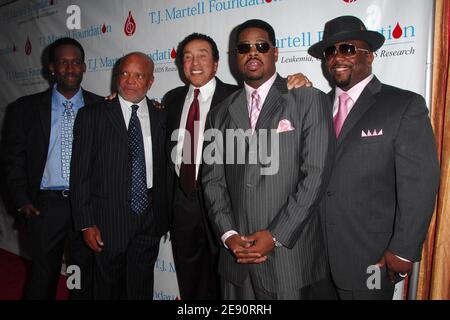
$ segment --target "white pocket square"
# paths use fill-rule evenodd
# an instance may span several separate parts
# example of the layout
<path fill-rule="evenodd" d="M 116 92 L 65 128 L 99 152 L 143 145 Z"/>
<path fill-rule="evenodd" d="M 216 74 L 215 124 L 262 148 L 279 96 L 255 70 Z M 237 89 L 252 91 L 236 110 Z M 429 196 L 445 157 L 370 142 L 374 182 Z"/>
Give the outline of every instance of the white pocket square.
<path fill-rule="evenodd" d="M 367 130 L 367 132 L 363 130 L 362 129 L 361 136 L 362 137 L 367 137 L 382 136 L 383 134 L 383 129 L 380 129 L 378 132 L 375 128 L 373 131 Z"/>
<path fill-rule="evenodd" d="M 295 129 L 289 120 L 285 119 L 282 120 L 281 119 L 278 125 L 277 130 L 276 132 L 279 133 L 286 132 L 290 131 L 295 130 Z"/>

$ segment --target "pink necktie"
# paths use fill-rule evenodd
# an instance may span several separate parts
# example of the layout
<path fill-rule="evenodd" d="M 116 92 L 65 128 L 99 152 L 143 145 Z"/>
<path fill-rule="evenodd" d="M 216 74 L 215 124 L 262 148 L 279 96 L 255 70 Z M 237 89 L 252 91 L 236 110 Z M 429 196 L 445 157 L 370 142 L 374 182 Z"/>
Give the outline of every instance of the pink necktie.
<path fill-rule="evenodd" d="M 339 102 L 338 111 L 334 118 L 334 123 L 336 135 L 336 137 L 338 137 L 343 126 L 345 120 L 348 113 L 348 103 L 351 99 L 349 95 L 347 93 L 343 92 L 339 97 Z"/>
<path fill-rule="evenodd" d="M 254 130 L 261 110 L 260 103 L 260 97 L 257 91 L 256 90 L 252 92 L 251 96 L 252 100 L 251 109 L 250 122 L 252 130 Z"/>

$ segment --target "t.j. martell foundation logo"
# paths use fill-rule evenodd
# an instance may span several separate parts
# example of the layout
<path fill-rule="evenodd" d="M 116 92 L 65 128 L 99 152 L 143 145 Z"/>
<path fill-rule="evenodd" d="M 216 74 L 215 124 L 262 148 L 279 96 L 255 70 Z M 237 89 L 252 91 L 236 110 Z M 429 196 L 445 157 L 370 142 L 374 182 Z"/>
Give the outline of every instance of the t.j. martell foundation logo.
<path fill-rule="evenodd" d="M 135 33 L 136 29 L 136 24 L 133 17 L 131 13 L 131 11 L 129 11 L 129 13 L 124 25 L 124 32 L 126 36 L 131 36 Z"/>

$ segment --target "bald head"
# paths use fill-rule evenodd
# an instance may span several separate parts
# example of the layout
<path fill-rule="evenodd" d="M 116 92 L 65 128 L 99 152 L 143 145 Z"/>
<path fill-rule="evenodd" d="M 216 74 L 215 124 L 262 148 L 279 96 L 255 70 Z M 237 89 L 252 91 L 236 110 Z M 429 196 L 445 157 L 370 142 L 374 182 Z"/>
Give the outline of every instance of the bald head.
<path fill-rule="evenodd" d="M 153 74 L 154 66 L 152 59 L 142 52 L 132 52 L 121 58 L 119 66 L 118 89 L 119 94 L 126 100 L 133 103 L 138 103 L 144 99 L 154 80 Z"/>

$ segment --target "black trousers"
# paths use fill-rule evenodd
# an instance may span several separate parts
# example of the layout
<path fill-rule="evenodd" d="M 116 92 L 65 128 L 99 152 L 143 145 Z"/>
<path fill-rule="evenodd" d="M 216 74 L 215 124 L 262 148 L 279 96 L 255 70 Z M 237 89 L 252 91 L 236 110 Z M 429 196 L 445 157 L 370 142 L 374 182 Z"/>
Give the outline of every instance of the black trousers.
<path fill-rule="evenodd" d="M 219 284 L 220 286 L 220 278 L 217 271 L 218 251 L 211 247 L 218 244 L 213 243 L 207 233 L 211 232 L 209 225 L 205 220 L 200 201 L 199 191 L 195 192 L 187 197 L 178 185 L 175 189 L 173 208 L 173 225 L 171 237 L 176 271 L 180 294 L 182 300 L 214 300 L 219 299 L 220 295 Z"/>
<path fill-rule="evenodd" d="M 32 266 L 31 275 L 26 287 L 24 298 L 33 300 L 42 299 L 55 299 L 57 287 L 60 276 L 63 255 L 65 248 L 67 248 L 66 265 L 77 265 L 80 269 L 80 277 L 81 289 L 75 288 L 69 291 L 69 299 L 92 299 L 93 255 L 92 251 L 86 246 L 82 238 L 81 232 L 74 230 L 69 197 L 63 197 L 55 193 L 44 192 L 39 194 L 36 203 L 33 205 L 40 211 L 40 215 L 36 216 L 32 216 L 27 219 L 27 238 L 29 242 L 30 252 L 32 260 Z"/>
<path fill-rule="evenodd" d="M 123 300 L 127 299 L 132 300 L 152 300 L 154 287 L 154 267 L 159 251 L 160 236 L 154 235 L 155 223 L 151 209 L 147 212 L 140 215 L 134 215 L 131 213 L 123 213 L 132 215 L 129 220 L 130 226 L 122 226 L 127 229 L 127 246 L 118 245 L 113 243 L 105 243 L 102 251 L 95 254 L 94 283 L 94 299 L 99 300 Z M 123 237 L 124 233 L 111 236 L 119 237 Z M 107 230 L 99 230 L 102 234 L 106 232 L 112 232 Z"/>

